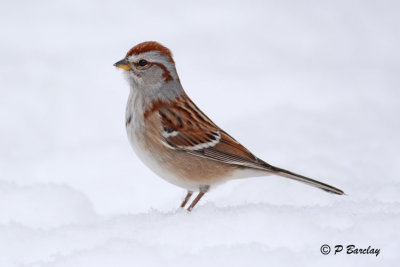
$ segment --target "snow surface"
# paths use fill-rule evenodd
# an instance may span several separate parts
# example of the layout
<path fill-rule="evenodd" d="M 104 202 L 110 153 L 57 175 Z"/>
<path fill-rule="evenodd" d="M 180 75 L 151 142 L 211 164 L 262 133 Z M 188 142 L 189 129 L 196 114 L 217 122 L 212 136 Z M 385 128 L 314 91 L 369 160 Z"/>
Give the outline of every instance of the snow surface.
<path fill-rule="evenodd" d="M 0 1 L 1 40 L 0 45 L 0 266 L 54 266 L 59 267 L 96 266 L 398 266 L 400 259 L 400 119 L 400 22 L 398 1 L 215 1 L 100 1 Z M 172 48 L 181 80 L 189 95 L 213 120 L 267 162 L 316 178 L 343 189 L 348 196 L 337 196 L 277 177 L 256 178 L 230 182 L 209 192 L 191 214 L 177 208 L 185 191 L 159 179 L 140 162 L 129 146 L 124 129 L 124 111 L 129 89 L 120 72 L 111 65 L 123 57 L 129 47 L 146 40 L 157 40 Z M 322 244 L 380 248 L 380 255 L 321 255 L 320 248 Z"/>

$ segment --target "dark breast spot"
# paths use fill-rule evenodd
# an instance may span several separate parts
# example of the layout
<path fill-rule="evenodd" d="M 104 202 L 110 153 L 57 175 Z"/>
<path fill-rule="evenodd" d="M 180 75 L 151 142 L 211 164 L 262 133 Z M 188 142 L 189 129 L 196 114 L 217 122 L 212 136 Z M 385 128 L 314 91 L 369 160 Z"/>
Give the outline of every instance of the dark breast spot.
<path fill-rule="evenodd" d="M 130 114 L 126 121 L 126 126 L 128 126 L 131 122 L 132 117 Z"/>

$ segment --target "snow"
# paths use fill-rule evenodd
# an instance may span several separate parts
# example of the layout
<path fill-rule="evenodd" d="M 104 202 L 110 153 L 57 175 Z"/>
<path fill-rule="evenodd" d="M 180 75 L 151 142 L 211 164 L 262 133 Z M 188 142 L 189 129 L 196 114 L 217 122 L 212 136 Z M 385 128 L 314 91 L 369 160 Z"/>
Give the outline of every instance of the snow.
<path fill-rule="evenodd" d="M 42 1 L 4 1 L 0 3 L 0 22 L 3 26 L 0 47 L 0 246 L 0 266 L 60 267 L 97 266 L 397 266 L 400 259 L 400 159 L 398 152 L 400 141 L 400 77 L 400 32 L 399 3 L 395 1 L 256 1 L 252 2 L 204 1 L 194 3 L 175 1 Z M 277 177 L 254 178 L 229 182 L 208 192 L 191 214 L 177 208 L 185 195 L 184 190 L 164 182 L 144 166 L 130 148 L 125 134 L 124 113 L 129 88 L 121 73 L 111 65 L 121 59 L 130 47 L 145 40 L 158 40 L 173 50 L 180 78 L 189 95 L 214 121 L 261 158 L 272 164 L 321 180 L 344 190 L 348 196 L 338 196 Z M 380 248 L 380 255 L 333 254 L 334 245 Z M 320 248 L 325 243 L 332 247 L 331 255 L 321 255 Z"/>

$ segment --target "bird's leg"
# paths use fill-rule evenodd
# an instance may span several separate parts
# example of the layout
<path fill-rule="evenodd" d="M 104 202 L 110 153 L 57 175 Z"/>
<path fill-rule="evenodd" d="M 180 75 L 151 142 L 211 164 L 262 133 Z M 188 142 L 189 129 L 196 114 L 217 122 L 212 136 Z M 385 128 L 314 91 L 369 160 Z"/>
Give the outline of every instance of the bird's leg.
<path fill-rule="evenodd" d="M 209 190 L 210 186 L 206 185 L 200 187 L 200 191 L 199 193 L 190 205 L 187 210 L 190 212 L 198 202 L 208 190 Z"/>
<path fill-rule="evenodd" d="M 202 197 L 205 193 L 206 192 L 199 192 L 199 193 L 190 205 L 187 210 L 190 212 L 197 203 Z"/>
<path fill-rule="evenodd" d="M 188 191 L 186 196 L 182 203 L 181 202 L 181 206 L 179 207 L 184 208 L 187 203 L 190 199 L 193 193 L 192 191 Z"/>

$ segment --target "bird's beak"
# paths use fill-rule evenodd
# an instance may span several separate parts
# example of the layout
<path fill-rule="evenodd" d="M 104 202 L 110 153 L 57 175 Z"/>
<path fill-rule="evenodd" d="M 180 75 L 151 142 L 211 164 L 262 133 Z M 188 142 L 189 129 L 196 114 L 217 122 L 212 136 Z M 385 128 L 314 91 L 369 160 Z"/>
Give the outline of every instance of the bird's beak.
<path fill-rule="evenodd" d="M 128 61 L 125 59 L 123 59 L 119 61 L 114 64 L 114 66 L 125 70 L 131 70 L 131 66 L 130 66 Z"/>

